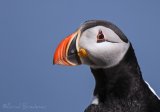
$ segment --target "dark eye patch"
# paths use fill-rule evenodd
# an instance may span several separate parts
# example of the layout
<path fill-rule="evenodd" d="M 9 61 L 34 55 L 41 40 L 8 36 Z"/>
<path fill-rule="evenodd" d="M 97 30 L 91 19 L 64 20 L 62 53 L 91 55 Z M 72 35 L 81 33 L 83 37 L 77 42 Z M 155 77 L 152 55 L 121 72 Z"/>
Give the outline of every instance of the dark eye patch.
<path fill-rule="evenodd" d="M 103 30 L 99 30 L 97 37 L 97 43 L 104 42 L 105 40 L 104 35 L 102 31 Z"/>

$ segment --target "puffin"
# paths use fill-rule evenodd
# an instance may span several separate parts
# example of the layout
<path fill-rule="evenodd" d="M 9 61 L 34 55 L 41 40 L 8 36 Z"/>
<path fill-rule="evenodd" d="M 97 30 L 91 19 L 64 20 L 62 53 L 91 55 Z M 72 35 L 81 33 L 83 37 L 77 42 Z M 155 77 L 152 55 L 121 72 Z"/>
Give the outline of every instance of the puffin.
<path fill-rule="evenodd" d="M 83 112 L 160 112 L 160 99 L 153 89 L 150 86 L 143 78 L 134 50 L 131 43 L 125 35 L 116 25 L 111 22 L 103 20 L 89 20 L 81 24 L 80 27 L 71 34 L 62 40 L 56 49 L 54 55 L 53 60 L 53 64 L 56 64 L 66 66 L 74 66 L 84 64 L 89 66 L 95 80 L 95 86 L 93 94 L 93 100 L 89 106 Z"/>

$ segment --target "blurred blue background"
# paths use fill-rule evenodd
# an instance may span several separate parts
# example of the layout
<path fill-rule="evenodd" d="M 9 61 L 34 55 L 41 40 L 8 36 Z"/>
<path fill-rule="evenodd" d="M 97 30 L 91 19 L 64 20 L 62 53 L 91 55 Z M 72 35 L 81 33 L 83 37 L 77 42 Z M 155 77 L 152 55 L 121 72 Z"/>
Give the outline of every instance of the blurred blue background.
<path fill-rule="evenodd" d="M 94 87 L 94 80 L 91 74 L 89 67 L 83 65 L 75 67 L 65 67 L 54 65 L 53 67 L 52 62 L 53 54 L 59 42 L 65 37 L 77 29 L 82 22 L 91 19 L 100 19 L 112 21 L 114 23 L 125 33 L 132 43 L 136 53 L 143 75 L 144 79 L 148 81 L 153 88 L 154 88 L 158 95 L 160 95 L 160 76 L 159 72 L 160 66 L 160 20 L 160 6 L 159 8 L 160 1 L 142 0 L 126 1 L 128 0 L 94 0 L 81 0 L 77 1 L 73 0 L 68 1 L 56 0 L 0 0 L 0 112 L 83 112 L 85 108 L 89 105 L 92 98 L 92 94 Z"/>

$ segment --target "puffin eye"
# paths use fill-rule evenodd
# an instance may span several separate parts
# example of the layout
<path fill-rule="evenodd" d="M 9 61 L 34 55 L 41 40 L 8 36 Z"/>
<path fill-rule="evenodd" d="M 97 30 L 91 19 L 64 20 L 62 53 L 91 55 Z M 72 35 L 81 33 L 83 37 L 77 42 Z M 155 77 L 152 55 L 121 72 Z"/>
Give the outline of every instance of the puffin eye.
<path fill-rule="evenodd" d="M 103 33 L 100 29 L 97 36 L 97 43 L 104 42 L 105 40 Z"/>

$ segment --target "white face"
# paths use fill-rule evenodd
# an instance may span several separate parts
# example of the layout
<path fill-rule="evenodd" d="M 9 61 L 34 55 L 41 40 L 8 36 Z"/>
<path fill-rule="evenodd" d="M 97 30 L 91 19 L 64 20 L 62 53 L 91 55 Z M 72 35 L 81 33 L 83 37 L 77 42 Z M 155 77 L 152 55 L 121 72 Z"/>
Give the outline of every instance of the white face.
<path fill-rule="evenodd" d="M 83 64 L 86 64 L 94 68 L 104 68 L 111 67 L 116 65 L 122 60 L 128 49 L 130 45 L 129 41 L 128 43 L 127 43 L 120 39 L 120 38 L 115 32 L 110 29 L 103 26 L 97 26 L 90 28 L 86 30 L 83 32 L 82 33 L 79 39 L 79 44 L 78 44 L 80 48 L 84 48 L 87 51 L 88 55 L 89 56 L 81 58 L 81 60 Z M 97 36 L 100 35 L 102 36 Z"/>

